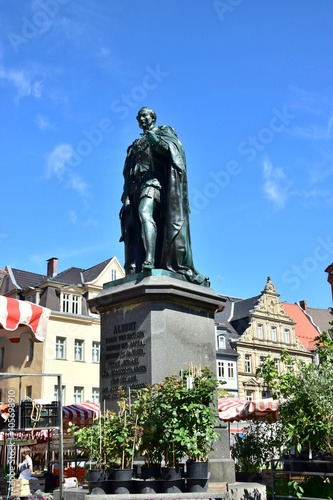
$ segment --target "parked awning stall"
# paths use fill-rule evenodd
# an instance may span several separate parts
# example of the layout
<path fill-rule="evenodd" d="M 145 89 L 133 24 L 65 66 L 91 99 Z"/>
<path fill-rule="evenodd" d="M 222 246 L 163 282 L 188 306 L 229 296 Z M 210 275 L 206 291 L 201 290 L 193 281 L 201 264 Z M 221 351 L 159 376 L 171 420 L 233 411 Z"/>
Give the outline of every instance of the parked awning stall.
<path fill-rule="evenodd" d="M 21 327 L 29 327 L 34 341 L 44 342 L 46 337 L 48 321 L 51 313 L 50 309 L 42 307 L 26 301 L 17 300 L 9 297 L 0 296 L 0 328 L 2 327 L 6 331 L 1 335 L 5 335 L 11 343 L 19 342 L 21 333 L 26 332 L 26 329 L 21 329 Z"/>
<path fill-rule="evenodd" d="M 278 406 L 279 402 L 270 398 L 266 399 L 249 401 L 235 398 L 219 398 L 218 403 L 219 419 L 225 422 L 238 422 L 244 420 L 250 420 L 254 419 L 265 418 L 270 414 L 275 422 L 277 420 Z"/>
<path fill-rule="evenodd" d="M 95 418 L 99 416 L 100 406 L 99 408 L 99 403 L 84 402 L 86 403 L 79 403 L 66 406 L 63 406 L 63 423 L 64 427 L 68 427 L 69 422 L 75 423 L 76 425 L 81 426 L 91 424 L 93 424 Z"/>

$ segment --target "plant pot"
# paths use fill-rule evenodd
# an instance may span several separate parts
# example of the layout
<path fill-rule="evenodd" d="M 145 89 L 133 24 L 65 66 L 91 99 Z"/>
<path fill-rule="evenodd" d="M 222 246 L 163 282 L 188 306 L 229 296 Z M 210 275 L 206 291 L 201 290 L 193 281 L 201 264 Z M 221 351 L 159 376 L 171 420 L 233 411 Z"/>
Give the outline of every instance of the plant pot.
<path fill-rule="evenodd" d="M 134 488 L 136 493 L 143 494 L 159 493 L 161 488 L 160 480 L 158 479 L 149 479 L 145 480 L 137 479 L 138 480 L 133 480 L 134 485 L 135 483 L 135 488 Z"/>
<path fill-rule="evenodd" d="M 162 467 L 161 470 L 161 478 L 164 480 L 180 480 L 181 478 L 181 469 L 178 467 Z"/>
<path fill-rule="evenodd" d="M 131 481 L 132 479 L 133 473 L 133 469 L 118 469 L 114 468 L 112 472 L 111 479 L 114 481 Z"/>
<path fill-rule="evenodd" d="M 185 487 L 185 480 L 183 479 L 167 480 L 163 480 L 163 478 L 160 482 L 161 486 L 161 492 L 164 493 L 180 493 L 184 491 Z"/>
<path fill-rule="evenodd" d="M 107 480 L 108 479 L 106 471 L 103 469 L 89 469 L 88 474 L 89 482 L 94 482 Z"/>
<path fill-rule="evenodd" d="M 157 465 L 146 466 L 142 466 L 141 469 L 141 475 L 142 479 L 156 478 L 160 478 L 161 476 L 161 469 L 160 465 L 156 464 Z"/>
<path fill-rule="evenodd" d="M 100 494 L 99 490 L 101 490 L 106 494 L 108 494 L 112 493 L 113 488 L 112 481 L 106 480 L 103 480 L 99 481 L 89 481 L 88 483 L 89 491 L 90 495 L 91 493 L 96 494 Z"/>
<path fill-rule="evenodd" d="M 186 477 L 189 478 L 200 478 L 200 479 L 204 478 L 208 479 L 208 461 L 202 462 L 204 461 L 187 461 L 186 466 L 187 466 L 186 471 L 187 469 Z"/>
<path fill-rule="evenodd" d="M 208 478 L 187 478 L 186 483 L 186 488 L 187 492 L 203 492 L 207 491 L 208 487 Z"/>

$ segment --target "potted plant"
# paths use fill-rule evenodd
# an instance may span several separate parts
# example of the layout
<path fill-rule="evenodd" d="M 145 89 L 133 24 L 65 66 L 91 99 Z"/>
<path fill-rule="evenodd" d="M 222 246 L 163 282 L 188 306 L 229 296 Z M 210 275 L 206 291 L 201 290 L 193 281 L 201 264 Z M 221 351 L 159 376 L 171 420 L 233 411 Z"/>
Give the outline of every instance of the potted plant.
<path fill-rule="evenodd" d="M 190 365 L 189 369 L 181 374 L 183 391 L 182 392 L 182 402 L 180 415 L 182 420 L 182 441 L 185 446 L 188 459 L 186 464 L 187 468 L 187 485 L 189 491 L 201 491 L 207 489 L 208 481 L 208 456 L 213 449 L 215 441 L 221 437 L 215 430 L 216 422 L 215 403 L 217 399 L 217 391 L 218 383 L 215 376 L 208 366 L 203 368 Z"/>
<path fill-rule="evenodd" d="M 104 480 L 106 475 L 105 472 L 105 443 L 103 437 L 103 432 L 104 424 L 103 426 L 97 417 L 92 425 L 80 427 L 70 422 L 67 433 L 74 436 L 75 445 L 78 449 L 78 454 L 88 456 L 90 460 L 89 475 L 90 475 L 89 479 L 92 481 Z M 103 422 L 104 423 L 104 418 L 102 418 Z"/>
<path fill-rule="evenodd" d="M 118 400 L 119 409 L 117 413 L 113 413 L 109 415 L 108 423 L 105 434 L 105 439 L 108 444 L 113 466 L 114 466 L 111 478 L 113 482 L 113 493 L 131 493 L 133 488 L 132 479 L 134 458 L 137 451 L 139 437 L 141 432 L 138 423 L 138 417 L 133 410 L 133 404 L 130 404 L 123 390 L 119 389 Z"/>
<path fill-rule="evenodd" d="M 141 478 L 146 479 L 159 478 L 161 473 L 162 452 L 160 446 L 160 435 L 161 431 L 159 402 L 157 397 L 156 386 L 147 385 L 136 393 L 136 399 L 133 406 L 133 412 L 138 416 L 138 426 L 140 430 L 140 436 L 138 440 L 138 451 L 146 463 L 141 468 Z"/>

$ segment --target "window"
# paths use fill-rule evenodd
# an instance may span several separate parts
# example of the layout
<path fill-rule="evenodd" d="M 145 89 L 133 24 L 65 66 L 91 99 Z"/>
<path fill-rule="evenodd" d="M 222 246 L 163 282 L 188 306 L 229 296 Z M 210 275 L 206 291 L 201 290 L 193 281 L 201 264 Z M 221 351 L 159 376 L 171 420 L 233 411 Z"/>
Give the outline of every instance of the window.
<path fill-rule="evenodd" d="M 276 342 L 277 338 L 276 329 L 276 327 L 272 327 L 271 330 L 271 340 L 274 342 Z"/>
<path fill-rule="evenodd" d="M 92 389 L 92 402 L 98 403 L 99 401 L 99 388 L 95 388 L 97 387 L 93 388 Z"/>
<path fill-rule="evenodd" d="M 0 347 L 0 368 L 3 368 L 4 366 L 4 355 L 5 349 L 4 347 Z"/>
<path fill-rule="evenodd" d="M 111 272 L 111 281 L 113 281 L 117 279 L 116 274 L 117 276 L 117 273 L 115 269 L 112 269 Z"/>
<path fill-rule="evenodd" d="M 71 309 L 72 314 L 79 314 L 79 296 L 75 295 L 73 295 L 72 298 L 72 311 Z"/>
<path fill-rule="evenodd" d="M 9 279 L 10 278 L 6 277 L 5 286 L 5 292 L 6 294 L 9 290 Z"/>
<path fill-rule="evenodd" d="M 54 401 L 58 401 L 58 385 L 55 385 L 54 388 Z M 65 385 L 63 385 L 62 388 L 62 405 L 65 405 L 65 399 L 66 401 L 65 394 Z"/>
<path fill-rule="evenodd" d="M 249 401 L 253 401 L 254 397 L 254 395 L 253 391 L 247 390 L 246 393 L 246 400 Z"/>
<path fill-rule="evenodd" d="M 245 372 L 247 373 L 251 373 L 252 371 L 251 355 L 247 354 L 246 356 L 245 354 Z"/>
<path fill-rule="evenodd" d="M 28 361 L 32 361 L 33 360 L 34 352 L 34 343 L 30 338 L 29 343 L 29 350 Z"/>
<path fill-rule="evenodd" d="M 65 359 L 66 353 L 66 348 L 65 350 L 66 344 L 66 339 L 62 337 L 56 337 L 56 359 Z"/>
<path fill-rule="evenodd" d="M 258 338 L 261 339 L 263 339 L 263 328 L 262 324 L 258 324 L 257 327 Z"/>
<path fill-rule="evenodd" d="M 83 340 L 75 339 L 74 346 L 74 360 L 77 361 L 83 361 L 84 358 L 83 357 L 84 341 Z"/>
<path fill-rule="evenodd" d="M 227 364 L 228 370 L 228 378 L 229 378 L 233 379 L 234 377 L 234 364 L 232 362 L 228 362 L 228 366 Z"/>
<path fill-rule="evenodd" d="M 290 334 L 289 329 L 285 329 L 285 343 L 289 344 L 290 342 Z"/>
<path fill-rule="evenodd" d="M 62 293 L 62 312 L 76 314 L 80 314 L 80 298 L 78 295 L 74 295 L 66 293 Z"/>
<path fill-rule="evenodd" d="M 32 386 L 30 385 L 31 386 L 27 386 L 26 389 L 26 397 L 30 398 L 31 400 L 32 398 Z"/>
<path fill-rule="evenodd" d="M 260 356 L 260 366 L 261 366 L 265 363 L 266 359 L 266 357 L 264 356 Z"/>
<path fill-rule="evenodd" d="M 94 341 L 92 343 L 92 362 L 95 363 L 99 363 L 100 361 L 100 342 Z"/>
<path fill-rule="evenodd" d="M 30 303 L 36 304 L 36 294 L 34 294 L 30 296 L 27 298 L 27 301 L 32 302 Z"/>
<path fill-rule="evenodd" d="M 217 367 L 218 377 L 219 379 L 224 378 L 225 378 L 225 370 L 224 361 L 217 361 Z"/>
<path fill-rule="evenodd" d="M 226 340 L 225 336 L 221 335 L 219 335 L 218 338 L 218 348 L 221 349 L 226 349 Z"/>
<path fill-rule="evenodd" d="M 264 399 L 271 398 L 272 396 L 269 390 L 265 390 L 267 391 L 263 391 L 262 394 L 262 399 Z"/>
<path fill-rule="evenodd" d="M 83 396 L 84 388 L 79 386 L 74 386 L 74 403 L 82 403 L 83 401 Z"/>
<path fill-rule="evenodd" d="M 70 296 L 69 294 L 63 294 L 62 311 L 67 313 L 69 312 Z"/>
<path fill-rule="evenodd" d="M 279 360 L 278 358 L 274 358 L 274 362 L 276 369 L 277 367 L 278 374 L 280 374 L 280 367 Z"/>

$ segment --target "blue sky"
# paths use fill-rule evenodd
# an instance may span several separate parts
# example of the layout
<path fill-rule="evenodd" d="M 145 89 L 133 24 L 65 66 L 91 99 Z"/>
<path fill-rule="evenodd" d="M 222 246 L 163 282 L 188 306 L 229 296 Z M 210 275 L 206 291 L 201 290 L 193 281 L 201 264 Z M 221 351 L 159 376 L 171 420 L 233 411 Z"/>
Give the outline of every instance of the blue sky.
<path fill-rule="evenodd" d="M 2 172 L 0 246 L 0 269 L 7 265 L 40 273 L 46 272 L 46 259 L 58 256 L 58 271 L 74 266 L 87 268 L 114 255 L 123 263 L 123 246 L 119 241 L 120 231 L 118 215 L 123 182 L 122 171 L 127 147 L 140 133 L 135 117 L 141 106 L 148 105 L 156 111 L 158 123 L 174 126 L 186 150 L 191 211 L 191 231 L 194 262 L 199 271 L 209 276 L 214 290 L 231 296 L 248 297 L 259 294 L 270 276 L 283 300 L 294 302 L 305 299 L 311 307 L 331 307 L 332 299 L 325 269 L 333 260 L 332 195 L 333 175 L 333 3 L 329 0 L 211 0 L 183 1 L 77 0 L 0 0 L 0 86 L 2 97 L 0 131 Z"/>

